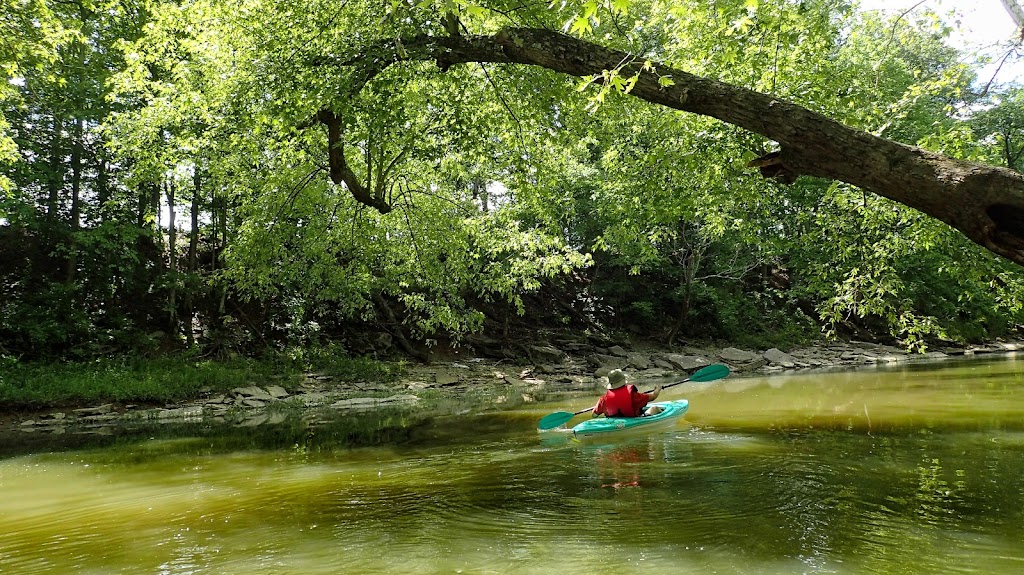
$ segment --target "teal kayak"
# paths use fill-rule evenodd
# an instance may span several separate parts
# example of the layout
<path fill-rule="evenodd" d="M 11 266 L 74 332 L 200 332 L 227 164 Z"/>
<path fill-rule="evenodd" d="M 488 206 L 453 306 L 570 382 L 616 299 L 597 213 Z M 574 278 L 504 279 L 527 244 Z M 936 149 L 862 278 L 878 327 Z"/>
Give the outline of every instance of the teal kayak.
<path fill-rule="evenodd" d="M 617 417 L 601 417 L 587 420 L 571 428 L 575 439 L 608 438 L 667 430 L 675 425 L 688 409 L 688 399 L 650 403 L 649 406 L 659 406 L 663 408 L 659 414 L 631 418 Z"/>

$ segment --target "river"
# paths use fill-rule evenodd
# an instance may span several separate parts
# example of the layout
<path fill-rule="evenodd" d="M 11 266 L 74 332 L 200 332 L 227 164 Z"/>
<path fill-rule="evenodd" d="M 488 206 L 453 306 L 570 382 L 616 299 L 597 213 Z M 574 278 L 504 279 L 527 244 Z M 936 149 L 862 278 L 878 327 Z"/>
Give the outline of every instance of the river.
<path fill-rule="evenodd" d="M 668 389 L 664 399 L 689 398 L 691 408 L 683 423 L 670 431 L 613 444 L 578 444 L 559 433 L 537 434 L 536 423 L 546 412 L 581 409 L 594 398 L 588 396 L 501 411 L 429 417 L 406 412 L 349 414 L 334 422 L 313 424 L 300 418 L 256 429 L 198 425 L 129 430 L 112 436 L 5 438 L 0 465 L 0 572 L 21 575 L 63 574 L 465 574 L 724 573 L 792 574 L 1023 573 L 1024 564 L 1024 357 L 1011 356 L 849 371 L 729 379 Z"/>

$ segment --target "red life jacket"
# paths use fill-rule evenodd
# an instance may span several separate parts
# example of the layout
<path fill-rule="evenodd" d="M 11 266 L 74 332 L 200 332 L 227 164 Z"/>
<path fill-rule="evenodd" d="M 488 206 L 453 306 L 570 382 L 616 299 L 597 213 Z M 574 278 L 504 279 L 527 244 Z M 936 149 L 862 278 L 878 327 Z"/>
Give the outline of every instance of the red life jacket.
<path fill-rule="evenodd" d="M 630 384 L 606 391 L 599 402 L 597 413 L 603 413 L 609 417 L 638 417 L 648 401 L 644 394 L 639 393 L 634 385 Z"/>

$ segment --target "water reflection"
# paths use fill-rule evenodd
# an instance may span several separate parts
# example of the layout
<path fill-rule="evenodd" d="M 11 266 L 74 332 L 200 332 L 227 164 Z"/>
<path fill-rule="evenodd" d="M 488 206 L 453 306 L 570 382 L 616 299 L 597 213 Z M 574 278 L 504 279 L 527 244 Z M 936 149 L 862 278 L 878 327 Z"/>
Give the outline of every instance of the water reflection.
<path fill-rule="evenodd" d="M 633 487 L 640 487 L 640 463 L 651 461 L 650 455 L 647 450 L 638 445 L 600 447 L 595 449 L 595 456 L 597 467 L 597 476 L 603 488 L 619 489 Z"/>
<path fill-rule="evenodd" d="M 252 430 L 180 429 L 179 436 L 118 436 L 95 448 L 9 456 L 0 462 L 0 571 L 20 574 L 109 573 L 225 574 L 274 573 L 593 573 L 595 569 L 653 573 L 1019 573 L 1024 566 L 1024 435 L 1019 416 L 1024 403 L 1019 361 L 956 365 L 940 370 L 906 369 L 749 379 L 736 385 L 696 386 L 684 394 L 691 399 L 690 425 L 623 443 L 583 446 L 558 433 L 537 437 L 535 423 L 552 405 L 517 412 L 421 418 L 409 413 L 378 414 L 376 421 L 286 422 L 275 428 Z M 372 438 L 388 437 L 383 445 L 367 445 Z"/>

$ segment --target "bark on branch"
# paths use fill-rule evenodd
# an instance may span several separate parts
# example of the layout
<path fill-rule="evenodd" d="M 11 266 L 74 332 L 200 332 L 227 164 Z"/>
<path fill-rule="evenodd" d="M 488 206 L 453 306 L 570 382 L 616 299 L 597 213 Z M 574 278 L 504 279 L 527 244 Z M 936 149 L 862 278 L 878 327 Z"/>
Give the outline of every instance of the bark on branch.
<path fill-rule="evenodd" d="M 341 119 L 329 110 L 322 110 L 318 115 L 317 119 L 327 126 L 328 140 L 329 176 L 335 184 L 344 184 L 355 199 L 363 204 L 377 209 L 380 213 L 385 214 L 391 211 L 392 207 L 384 200 L 382 187 L 374 194 L 362 184 L 359 179 L 349 166 L 345 157 L 341 129 Z"/>
<path fill-rule="evenodd" d="M 977 244 L 1024 266 L 1024 175 L 1012 170 L 961 161 L 859 131 L 806 108 L 775 97 L 657 64 L 647 70 L 630 54 L 547 30 L 514 27 L 490 36 L 417 37 L 404 42 L 402 56 L 382 57 L 383 46 L 367 52 L 368 57 L 344 63 L 355 67 L 356 90 L 399 59 L 434 61 L 443 71 L 456 64 L 474 62 L 506 63 L 532 65 L 578 77 L 599 76 L 603 71 L 618 69 L 623 76 L 639 76 L 629 95 L 670 108 L 710 116 L 772 139 L 780 145 L 778 154 L 757 164 L 764 174 L 787 182 L 802 174 L 847 182 L 918 210 L 951 225 Z M 342 156 L 339 175 L 348 185 Z M 660 77 L 670 76 L 672 84 L 663 87 Z"/>

